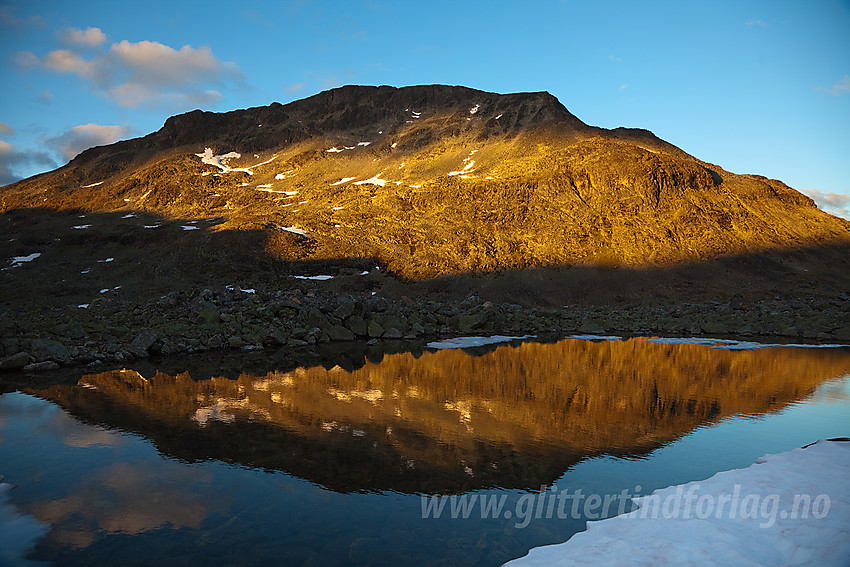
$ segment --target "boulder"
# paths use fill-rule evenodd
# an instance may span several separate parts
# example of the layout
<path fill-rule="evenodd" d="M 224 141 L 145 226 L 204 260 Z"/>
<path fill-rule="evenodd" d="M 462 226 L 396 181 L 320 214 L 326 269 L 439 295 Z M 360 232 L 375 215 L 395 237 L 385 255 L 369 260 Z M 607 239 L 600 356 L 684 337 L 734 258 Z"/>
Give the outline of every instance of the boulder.
<path fill-rule="evenodd" d="M 71 359 L 68 349 L 60 342 L 50 339 L 34 339 L 31 344 L 30 349 L 30 353 L 36 362 L 51 361 L 62 363 L 68 363 Z"/>
<path fill-rule="evenodd" d="M 6 357 L 0 360 L 0 370 L 14 370 L 23 368 L 29 364 L 31 360 L 31 358 L 29 354 L 25 352 L 19 352 L 17 353 Z"/>

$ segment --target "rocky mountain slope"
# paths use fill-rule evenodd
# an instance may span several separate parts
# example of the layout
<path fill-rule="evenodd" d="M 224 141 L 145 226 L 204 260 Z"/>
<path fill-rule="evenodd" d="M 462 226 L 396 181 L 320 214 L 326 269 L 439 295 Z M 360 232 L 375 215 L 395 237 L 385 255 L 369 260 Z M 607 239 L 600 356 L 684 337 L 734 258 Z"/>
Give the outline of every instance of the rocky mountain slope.
<path fill-rule="evenodd" d="M 456 274 L 579 264 L 609 267 L 670 267 L 732 255 L 844 246 L 850 244 L 850 222 L 820 212 L 811 200 L 781 182 L 754 175 L 738 175 L 701 161 L 644 130 L 595 128 L 584 124 L 548 93 L 496 94 L 450 86 L 386 87 L 347 86 L 297 101 L 219 114 L 195 111 L 168 119 L 162 129 L 145 137 L 87 150 L 64 167 L 0 188 L 0 213 L 26 208 L 92 212 L 143 212 L 169 221 L 219 219 L 198 225 L 205 232 L 257 230 L 263 235 L 258 244 L 272 257 L 287 261 L 370 258 L 387 266 L 391 272 L 411 281 Z M 144 247 L 148 236 L 139 236 L 133 245 Z M 142 229 L 144 235 L 163 229 Z"/>

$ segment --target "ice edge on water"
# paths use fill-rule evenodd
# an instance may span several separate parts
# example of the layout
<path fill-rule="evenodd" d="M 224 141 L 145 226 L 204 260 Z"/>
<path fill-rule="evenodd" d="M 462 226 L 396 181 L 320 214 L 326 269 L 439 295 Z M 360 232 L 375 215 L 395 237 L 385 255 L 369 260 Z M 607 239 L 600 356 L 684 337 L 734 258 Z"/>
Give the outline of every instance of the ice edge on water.
<path fill-rule="evenodd" d="M 654 517 L 641 516 L 641 506 L 653 506 L 650 495 L 632 499 L 640 508 L 629 513 L 599 521 L 587 523 L 587 530 L 576 534 L 564 543 L 533 548 L 526 556 L 506 563 L 510 567 L 597 565 L 620 565 L 626 557 L 630 565 L 731 565 L 745 562 L 749 565 L 801 565 L 834 566 L 846 565 L 850 554 L 849 522 L 850 514 L 850 442 L 821 440 L 807 447 L 761 457 L 750 467 L 720 472 L 708 479 L 664 488 L 654 492 L 662 501 L 698 489 L 697 495 L 711 495 L 716 503 L 721 495 L 734 494 L 737 487 L 741 499 L 758 497 L 762 503 L 772 495 L 780 496 L 776 516 L 772 522 L 761 513 L 746 516 L 726 513 L 696 518 L 692 502 L 689 515 L 683 507 L 684 498 L 674 499 L 674 508 Z M 830 507 L 823 517 L 795 517 L 788 513 L 794 495 L 829 496 Z"/>

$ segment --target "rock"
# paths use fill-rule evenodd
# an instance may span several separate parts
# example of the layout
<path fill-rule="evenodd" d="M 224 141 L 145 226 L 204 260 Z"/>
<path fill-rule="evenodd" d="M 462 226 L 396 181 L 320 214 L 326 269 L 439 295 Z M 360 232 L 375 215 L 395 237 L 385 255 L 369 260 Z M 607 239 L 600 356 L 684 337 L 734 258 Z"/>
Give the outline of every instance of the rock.
<path fill-rule="evenodd" d="M 235 335 L 228 337 L 227 341 L 230 348 L 239 348 L 245 345 L 245 341 L 240 337 Z"/>
<path fill-rule="evenodd" d="M 605 328 L 597 322 L 590 320 L 583 320 L 580 324 L 578 329 L 580 333 L 589 334 L 602 334 L 606 332 Z"/>
<path fill-rule="evenodd" d="M 338 341 L 349 341 L 355 339 L 355 335 L 352 331 L 341 325 L 335 325 L 329 329 L 327 333 L 331 340 Z"/>
<path fill-rule="evenodd" d="M 383 333 L 383 338 L 392 339 L 399 339 L 403 337 L 403 335 L 396 327 L 392 327 L 388 329 Z"/>
<path fill-rule="evenodd" d="M 365 320 L 360 316 L 356 315 L 352 315 L 346 319 L 344 325 L 348 329 L 354 333 L 359 336 L 364 336 L 368 335 L 368 326 Z"/>
<path fill-rule="evenodd" d="M 353 314 L 355 309 L 355 305 L 353 300 L 345 300 L 332 312 L 334 316 L 341 319 L 345 319 L 349 317 Z"/>
<path fill-rule="evenodd" d="M 367 329 L 367 333 L 369 337 L 374 338 L 380 337 L 384 334 L 385 330 L 374 318 L 370 318 Z"/>
<path fill-rule="evenodd" d="M 461 332 L 468 332 L 481 327 L 485 324 L 490 314 L 490 310 L 478 310 L 469 314 L 459 316 L 457 325 Z"/>
<path fill-rule="evenodd" d="M 4 351 L 4 355 L 8 357 L 21 351 L 20 344 L 18 338 L 4 338 L 2 341 Z"/>
<path fill-rule="evenodd" d="M 25 352 L 19 352 L 17 353 L 6 357 L 0 360 L 0 370 L 14 370 L 23 368 L 30 364 L 31 356 Z"/>
<path fill-rule="evenodd" d="M 294 348 L 307 346 L 309 344 L 307 341 L 301 340 L 299 339 L 291 338 L 287 341 L 286 345 L 289 347 L 293 347 Z"/>
<path fill-rule="evenodd" d="M 143 353 L 147 353 L 151 347 L 157 341 L 158 337 L 157 332 L 151 329 L 142 329 L 136 336 L 130 344 L 130 351 L 135 353 L 139 352 Z"/>
<path fill-rule="evenodd" d="M 29 364 L 23 367 L 23 371 L 28 372 L 32 372 L 51 371 L 58 370 L 60 367 L 58 363 L 54 361 L 43 361 Z"/>
<path fill-rule="evenodd" d="M 221 335 L 217 334 L 208 339 L 205 344 L 208 348 L 213 349 L 219 349 L 223 347 L 224 343 L 224 339 Z"/>
<path fill-rule="evenodd" d="M 198 312 L 199 319 L 203 322 L 215 324 L 220 322 L 221 318 L 221 313 L 216 309 L 211 309 Z"/>
<path fill-rule="evenodd" d="M 65 363 L 70 362 L 71 358 L 68 349 L 60 342 L 50 339 L 34 339 L 30 347 L 32 356 L 36 362 L 49 361 L 53 361 L 61 363 Z"/>
<path fill-rule="evenodd" d="M 287 343 L 288 337 L 287 333 L 283 330 L 278 328 L 270 328 L 265 334 L 263 338 L 263 344 L 269 344 L 282 345 Z"/>

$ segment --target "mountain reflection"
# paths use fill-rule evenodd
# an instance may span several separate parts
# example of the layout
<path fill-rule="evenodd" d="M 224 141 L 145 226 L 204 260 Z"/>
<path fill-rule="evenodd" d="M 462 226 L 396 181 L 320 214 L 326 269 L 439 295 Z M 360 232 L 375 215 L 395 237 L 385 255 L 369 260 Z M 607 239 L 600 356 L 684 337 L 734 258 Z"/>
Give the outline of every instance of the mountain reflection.
<path fill-rule="evenodd" d="M 774 348 L 751 351 L 714 350 L 701 345 L 648 343 L 641 339 L 607 342 L 565 340 L 552 344 L 528 342 L 515 346 L 501 346 L 478 357 L 459 350 L 387 354 L 380 363 L 367 362 L 358 369 L 312 367 L 257 375 L 196 380 L 187 372 L 171 375 L 159 372 L 147 379 L 133 369 L 85 375 L 74 385 L 29 392 L 53 401 L 83 420 L 144 434 L 166 455 L 190 461 L 212 459 L 290 473 L 337 491 L 390 490 L 412 493 L 450 493 L 490 487 L 538 489 L 553 482 L 580 459 L 601 454 L 640 456 L 697 428 L 735 414 L 759 414 L 778 410 L 811 393 L 820 382 L 850 372 L 850 351 L 827 349 Z"/>

